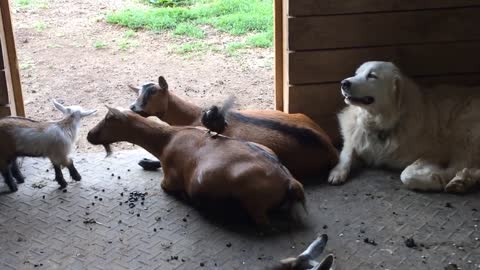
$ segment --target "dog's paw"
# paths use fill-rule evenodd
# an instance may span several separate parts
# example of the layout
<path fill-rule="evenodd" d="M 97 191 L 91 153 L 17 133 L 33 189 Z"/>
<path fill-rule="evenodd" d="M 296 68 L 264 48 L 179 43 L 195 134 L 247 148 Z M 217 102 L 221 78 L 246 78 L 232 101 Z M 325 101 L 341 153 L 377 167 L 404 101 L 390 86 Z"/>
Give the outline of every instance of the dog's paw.
<path fill-rule="evenodd" d="M 456 177 L 450 181 L 445 187 L 445 191 L 449 193 L 454 193 L 458 194 L 467 192 L 466 184 L 465 182 L 466 180 L 459 177 Z"/>
<path fill-rule="evenodd" d="M 338 167 L 336 167 L 331 171 L 329 176 L 328 178 L 328 182 L 333 185 L 339 185 L 345 183 L 347 179 L 348 174 L 348 170 L 344 168 Z"/>

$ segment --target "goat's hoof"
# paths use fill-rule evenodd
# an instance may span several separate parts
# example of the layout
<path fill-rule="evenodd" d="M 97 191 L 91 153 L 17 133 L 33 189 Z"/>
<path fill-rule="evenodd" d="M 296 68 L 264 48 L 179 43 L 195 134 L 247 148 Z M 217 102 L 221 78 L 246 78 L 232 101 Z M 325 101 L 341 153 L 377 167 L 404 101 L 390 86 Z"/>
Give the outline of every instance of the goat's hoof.
<path fill-rule="evenodd" d="M 73 175 L 71 176 L 73 180 L 78 181 L 79 181 L 83 178 L 78 174 L 77 175 Z"/>
<path fill-rule="evenodd" d="M 15 185 L 11 185 L 10 187 L 9 185 L 10 192 L 13 193 L 18 191 L 18 187 Z"/>
<path fill-rule="evenodd" d="M 139 161 L 138 165 L 142 167 L 144 170 L 149 171 L 154 171 L 161 167 L 161 163 L 158 161 L 153 160 L 145 158 L 140 161 Z"/>
<path fill-rule="evenodd" d="M 16 181 L 18 184 L 21 184 L 25 182 L 25 178 L 17 178 Z"/>

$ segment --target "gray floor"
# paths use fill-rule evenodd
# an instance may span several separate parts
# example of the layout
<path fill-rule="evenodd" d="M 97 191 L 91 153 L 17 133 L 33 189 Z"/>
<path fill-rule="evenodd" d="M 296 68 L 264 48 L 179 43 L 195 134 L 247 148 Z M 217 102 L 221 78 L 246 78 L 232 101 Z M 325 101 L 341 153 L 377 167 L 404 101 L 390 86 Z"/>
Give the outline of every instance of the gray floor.
<path fill-rule="evenodd" d="M 319 233 L 327 233 L 330 238 L 327 251 L 336 254 L 339 269 L 442 269 L 450 263 L 455 263 L 459 269 L 480 269 L 480 212 L 479 192 L 464 196 L 417 193 L 406 190 L 402 187 L 396 174 L 377 171 L 365 171 L 344 186 L 310 185 L 306 187 L 309 213 L 304 226 L 297 227 L 286 224 L 278 213 L 274 218 L 279 230 L 266 234 L 260 233 L 236 214 L 226 219 L 218 216 L 205 215 L 178 199 L 164 194 L 160 187 L 161 172 L 143 172 L 136 164 L 138 159 L 146 155 L 143 151 L 118 152 L 114 157 L 104 159 L 104 153 L 77 155 L 75 161 L 84 180 L 77 183 L 69 182 L 67 192 L 59 191 L 53 179 L 53 172 L 46 160 L 25 158 L 22 169 L 27 177 L 26 183 L 21 185 L 17 193 L 0 193 L 0 269 L 234 269 L 263 269 L 280 258 L 297 254 Z M 132 209 L 125 202 L 132 191 L 148 192 L 142 206 L 140 198 Z M 417 249 L 405 247 L 404 237 L 413 237 L 418 245 Z M 375 245 L 365 243 L 365 238 L 375 241 Z M 1 182 L 0 190 L 6 191 L 7 187 Z M 84 224 L 90 219 L 97 223 Z"/>

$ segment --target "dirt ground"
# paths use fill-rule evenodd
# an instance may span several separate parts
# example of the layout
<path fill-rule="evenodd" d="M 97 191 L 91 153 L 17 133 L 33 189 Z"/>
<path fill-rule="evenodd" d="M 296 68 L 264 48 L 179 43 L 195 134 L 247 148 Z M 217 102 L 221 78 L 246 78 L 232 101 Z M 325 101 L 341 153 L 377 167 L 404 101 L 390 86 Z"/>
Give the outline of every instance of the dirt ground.
<path fill-rule="evenodd" d="M 111 11 L 139 3 L 128 0 L 43 0 L 44 5 L 21 7 L 13 4 L 12 13 L 27 117 L 40 120 L 52 120 L 61 118 L 61 114 L 53 108 L 50 99 L 55 98 L 67 105 L 80 105 L 85 108 L 98 110 L 97 115 L 86 119 L 82 124 L 78 144 L 78 151 L 89 152 L 102 150 L 87 143 L 85 134 L 107 113 L 104 105 L 126 107 L 134 100 L 135 95 L 125 86 L 130 83 L 135 84 L 156 80 L 160 74 L 164 76 L 173 92 L 203 106 L 219 102 L 232 93 L 236 95 L 239 108 L 273 109 L 273 49 L 251 49 L 232 56 L 222 52 L 207 52 L 194 55 L 182 55 L 171 52 L 173 47 L 188 41 L 188 39 L 175 37 L 168 33 L 156 33 L 149 31 L 138 31 L 132 39 L 134 45 L 123 51 L 119 45 L 128 29 L 105 23 L 105 14 Z M 208 43 L 223 46 L 235 38 L 209 28 Z M 128 149 L 133 146 L 126 144 L 119 144 L 116 148 Z M 98 48 L 97 43 L 105 44 L 105 48 Z"/>

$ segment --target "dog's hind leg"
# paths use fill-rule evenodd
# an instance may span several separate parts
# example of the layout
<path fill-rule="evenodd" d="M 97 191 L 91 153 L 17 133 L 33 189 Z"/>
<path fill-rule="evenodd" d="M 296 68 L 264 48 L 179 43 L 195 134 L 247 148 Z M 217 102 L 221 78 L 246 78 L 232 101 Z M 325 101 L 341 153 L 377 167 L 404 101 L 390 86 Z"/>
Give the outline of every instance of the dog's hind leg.
<path fill-rule="evenodd" d="M 480 184 L 480 169 L 469 169 L 465 168 L 462 170 L 458 171 L 453 179 L 446 185 L 445 190 L 446 192 L 455 193 L 464 193 L 470 191 L 474 187 Z"/>
<path fill-rule="evenodd" d="M 421 159 L 419 159 L 409 166 L 403 170 L 400 177 L 402 182 L 405 184 L 407 188 L 415 190 L 432 191 L 442 191 L 451 180 L 455 174 L 455 169 L 449 168 L 443 168 L 438 165 L 428 161 Z"/>

